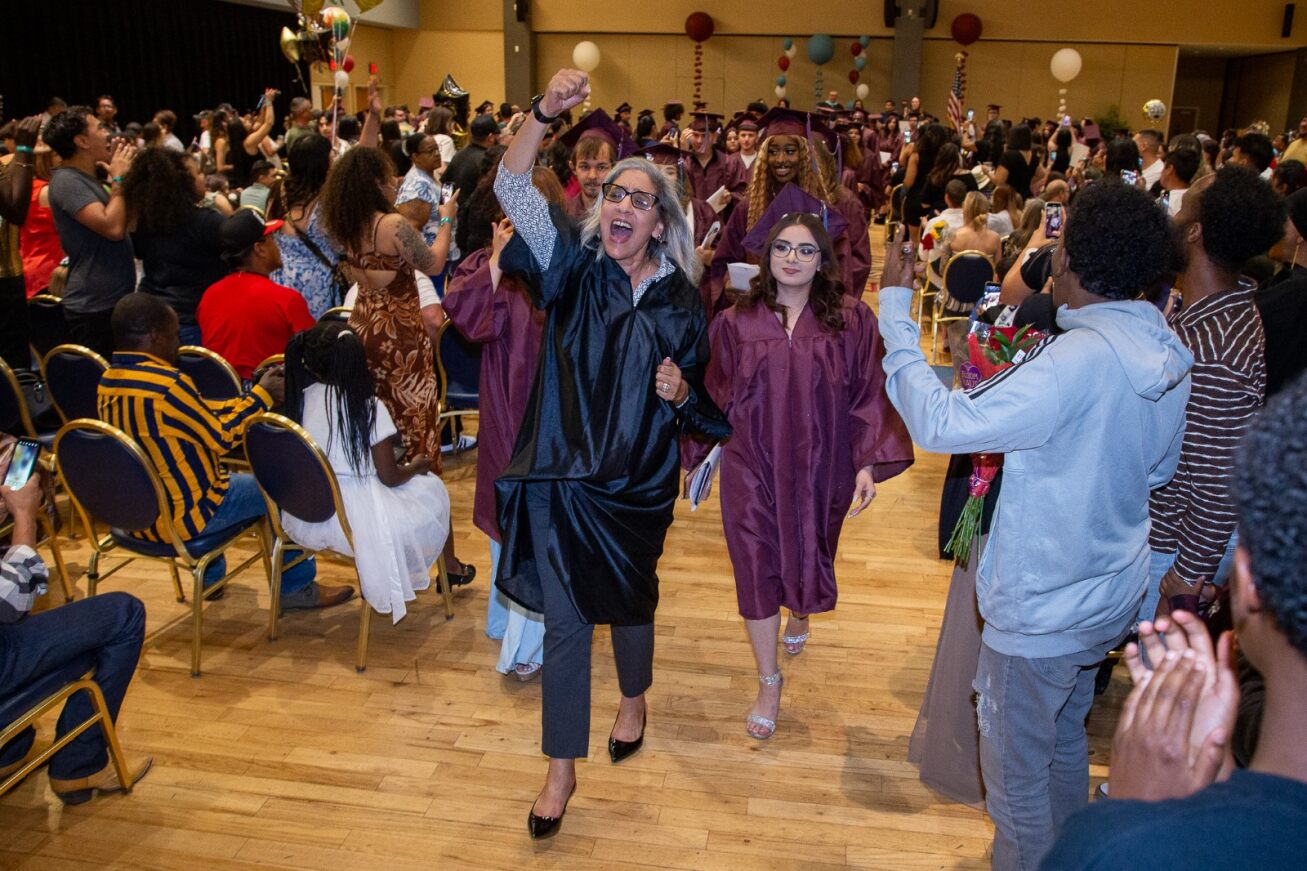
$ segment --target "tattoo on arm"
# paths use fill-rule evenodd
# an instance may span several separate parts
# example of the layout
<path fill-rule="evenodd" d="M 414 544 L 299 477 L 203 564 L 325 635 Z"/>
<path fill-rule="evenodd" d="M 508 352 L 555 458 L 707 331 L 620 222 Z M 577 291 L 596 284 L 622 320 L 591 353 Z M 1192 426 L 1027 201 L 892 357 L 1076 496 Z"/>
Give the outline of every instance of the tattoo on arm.
<path fill-rule="evenodd" d="M 397 230 L 397 239 L 401 254 L 410 265 L 426 274 L 430 274 L 436 271 L 436 257 L 427 246 L 424 239 L 407 221 L 402 221 Z"/>

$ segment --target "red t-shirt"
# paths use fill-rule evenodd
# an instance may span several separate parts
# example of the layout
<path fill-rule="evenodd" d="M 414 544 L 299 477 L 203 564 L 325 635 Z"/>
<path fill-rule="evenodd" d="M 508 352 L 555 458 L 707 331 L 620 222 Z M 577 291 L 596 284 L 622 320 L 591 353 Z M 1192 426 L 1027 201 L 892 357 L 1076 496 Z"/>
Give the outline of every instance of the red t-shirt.
<path fill-rule="evenodd" d="M 315 322 L 303 297 L 294 290 L 275 283 L 264 276 L 238 271 L 229 275 L 210 286 L 204 293 L 196 312 L 204 346 L 224 357 L 244 379 L 250 378 L 256 366 L 270 356 L 284 352 L 288 341 L 296 333 L 314 326 Z"/>

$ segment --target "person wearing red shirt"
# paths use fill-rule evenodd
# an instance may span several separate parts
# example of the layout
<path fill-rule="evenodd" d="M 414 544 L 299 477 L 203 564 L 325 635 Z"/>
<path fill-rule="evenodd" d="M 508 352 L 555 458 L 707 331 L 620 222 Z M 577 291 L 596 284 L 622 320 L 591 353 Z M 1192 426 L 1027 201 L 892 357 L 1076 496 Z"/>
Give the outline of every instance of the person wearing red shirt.
<path fill-rule="evenodd" d="M 264 222 L 255 210 L 242 209 L 226 220 L 221 231 L 223 257 L 235 271 L 210 286 L 205 292 L 197 309 L 197 318 L 205 346 L 228 360 L 243 379 L 250 379 L 258 364 L 273 354 L 283 353 L 291 336 L 316 324 L 303 297 L 297 291 L 271 281 L 267 276 L 283 264 L 273 235 L 282 227 L 282 220 Z"/>

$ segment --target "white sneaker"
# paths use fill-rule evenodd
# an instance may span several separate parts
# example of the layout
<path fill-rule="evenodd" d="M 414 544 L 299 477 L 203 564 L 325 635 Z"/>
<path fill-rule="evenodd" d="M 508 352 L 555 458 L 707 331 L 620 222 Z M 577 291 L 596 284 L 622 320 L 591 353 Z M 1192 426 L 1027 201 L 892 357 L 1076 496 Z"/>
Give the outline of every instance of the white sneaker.
<path fill-rule="evenodd" d="M 465 452 L 474 449 L 477 444 L 477 437 L 461 434 L 452 444 L 442 445 L 441 450 L 442 454 L 457 453 Z"/>

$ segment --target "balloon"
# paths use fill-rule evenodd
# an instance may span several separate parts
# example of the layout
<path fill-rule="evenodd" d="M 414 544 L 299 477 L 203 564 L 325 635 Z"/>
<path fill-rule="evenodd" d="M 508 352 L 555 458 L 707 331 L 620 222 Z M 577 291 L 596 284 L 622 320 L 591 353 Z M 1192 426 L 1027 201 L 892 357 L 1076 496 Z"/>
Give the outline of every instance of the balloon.
<path fill-rule="evenodd" d="M 572 52 L 572 60 L 577 69 L 587 72 L 591 72 L 599 65 L 601 58 L 599 47 L 594 42 L 586 40 L 577 43 Z"/>
<path fill-rule="evenodd" d="M 863 48 L 868 47 L 872 37 L 864 35 L 859 37 L 859 42 Z"/>
<path fill-rule="evenodd" d="M 850 47 L 851 54 L 855 57 L 860 56 L 863 50 L 863 46 L 860 42 L 856 41 Z"/>
<path fill-rule="evenodd" d="M 793 48 L 794 44 L 792 39 L 787 37 L 783 39 L 783 49 L 787 52 Z"/>
<path fill-rule="evenodd" d="M 856 69 L 860 71 L 864 69 L 866 64 L 866 56 L 858 56 L 854 61 L 854 65 Z"/>
<path fill-rule="evenodd" d="M 809 40 L 807 46 L 807 54 L 810 61 L 819 66 L 823 65 L 832 59 L 835 51 L 832 37 L 828 34 L 814 34 Z"/>
<path fill-rule="evenodd" d="M 343 70 L 347 73 L 349 73 L 353 71 L 355 64 L 355 58 L 351 55 L 345 55 L 341 65 Z"/>
<path fill-rule="evenodd" d="M 351 40 L 347 37 L 337 40 L 336 45 L 339 51 L 344 52 L 348 51 Z"/>
<path fill-rule="evenodd" d="M 783 72 L 788 71 L 790 64 L 790 58 L 784 55 L 783 55 L 778 58 L 777 64 L 779 69 Z"/>
<path fill-rule="evenodd" d="M 334 75 L 334 82 L 337 89 L 344 89 L 348 87 L 350 80 L 348 72 L 342 69 L 338 69 Z"/>
<path fill-rule="evenodd" d="M 297 63 L 300 59 L 300 53 L 299 46 L 296 34 L 287 27 L 283 26 L 281 30 L 279 41 L 280 47 L 283 54 L 291 63 Z"/>
<path fill-rule="evenodd" d="M 980 18 L 973 13 L 964 13 L 955 17 L 951 25 L 951 32 L 953 39 L 963 46 L 967 46 L 977 41 L 981 37 L 983 26 Z"/>
<path fill-rule="evenodd" d="M 848 77 L 851 84 L 857 84 L 860 78 L 860 74 L 857 70 L 853 70 L 849 72 Z"/>
<path fill-rule="evenodd" d="M 869 86 L 864 83 L 857 85 L 856 92 L 858 99 L 862 100 L 866 100 L 870 92 Z"/>
<path fill-rule="evenodd" d="M 1058 91 L 1059 95 L 1064 95 L 1068 92 L 1066 88 L 1060 88 Z"/>
<path fill-rule="evenodd" d="M 797 47 L 791 44 L 785 51 L 786 56 L 792 59 L 796 56 L 797 52 Z"/>
<path fill-rule="evenodd" d="M 331 31 L 337 39 L 345 38 L 349 34 L 351 23 L 349 13 L 339 6 L 329 6 L 324 8 L 321 13 L 321 19 L 324 26 Z"/>
<path fill-rule="evenodd" d="M 1068 83 L 1077 77 L 1082 67 L 1082 58 L 1078 51 L 1072 48 L 1063 48 L 1054 53 L 1050 62 L 1050 71 L 1057 80 L 1064 83 Z"/>
<path fill-rule="evenodd" d="M 685 34 L 695 42 L 705 42 L 714 34 L 715 24 L 711 16 L 704 12 L 694 12 L 688 16 L 685 22 Z"/>
<path fill-rule="evenodd" d="M 774 92 L 778 98 L 783 99 L 786 95 L 786 89 L 783 85 L 778 85 L 774 88 Z"/>
<path fill-rule="evenodd" d="M 783 74 L 776 77 L 776 85 L 784 87 L 787 83 L 787 77 Z"/>
<path fill-rule="evenodd" d="M 1167 111 L 1166 105 L 1160 99 L 1150 99 L 1143 105 L 1143 111 L 1146 117 L 1153 121 L 1158 121 L 1166 115 Z"/>
<path fill-rule="evenodd" d="M 357 5 L 361 13 L 369 11 L 378 5 L 384 0 L 355 0 L 355 5 Z"/>

